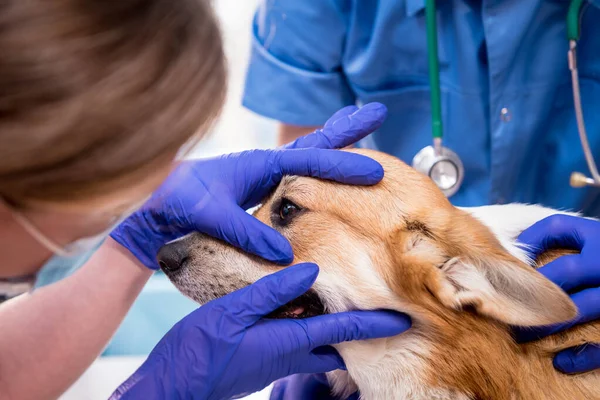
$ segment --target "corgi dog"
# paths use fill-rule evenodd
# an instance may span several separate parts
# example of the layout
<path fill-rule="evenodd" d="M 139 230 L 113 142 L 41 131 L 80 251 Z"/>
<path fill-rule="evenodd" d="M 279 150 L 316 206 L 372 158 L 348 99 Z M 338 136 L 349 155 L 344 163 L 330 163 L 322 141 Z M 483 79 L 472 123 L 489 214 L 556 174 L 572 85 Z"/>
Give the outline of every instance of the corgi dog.
<path fill-rule="evenodd" d="M 523 230 L 547 216 L 566 213 L 534 205 L 513 204 L 468 208 L 454 207 L 431 180 L 394 157 L 374 150 L 348 150 L 369 156 L 381 163 L 385 171 L 384 179 L 375 186 L 352 186 L 305 177 L 287 176 L 254 213 L 256 218 L 280 232 L 292 245 L 296 262 L 316 262 L 321 270 L 312 290 L 268 316 L 275 318 L 305 318 L 322 314 L 354 310 L 392 309 L 411 315 L 414 326 L 403 334 L 386 339 L 346 342 L 334 346 L 345 361 L 348 370 L 327 373 L 334 393 L 342 398 L 360 390 L 362 400 L 423 399 L 528 399 L 600 399 L 600 373 L 594 372 L 571 376 L 556 371 L 552 363 L 553 355 L 566 348 L 600 341 L 600 323 L 590 322 L 533 342 L 519 344 L 514 339 L 513 326 L 530 327 L 566 322 L 576 317 L 577 309 L 567 294 L 535 270 L 571 250 L 551 250 L 533 260 L 516 239 Z M 158 256 L 168 277 L 182 293 L 201 304 L 227 294 L 283 268 L 199 233 L 193 233 L 162 248 Z"/>

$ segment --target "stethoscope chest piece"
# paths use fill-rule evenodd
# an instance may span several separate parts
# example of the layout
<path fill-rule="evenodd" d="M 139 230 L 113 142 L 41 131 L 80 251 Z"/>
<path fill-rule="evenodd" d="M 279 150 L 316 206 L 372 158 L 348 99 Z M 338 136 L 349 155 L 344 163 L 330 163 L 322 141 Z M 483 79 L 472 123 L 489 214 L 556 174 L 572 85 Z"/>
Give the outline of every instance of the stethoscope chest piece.
<path fill-rule="evenodd" d="M 431 178 L 447 197 L 454 195 L 459 189 L 464 178 L 464 167 L 459 157 L 456 153 L 440 144 L 437 146 L 428 146 L 424 148 L 415 155 L 412 162 L 412 167 Z"/>

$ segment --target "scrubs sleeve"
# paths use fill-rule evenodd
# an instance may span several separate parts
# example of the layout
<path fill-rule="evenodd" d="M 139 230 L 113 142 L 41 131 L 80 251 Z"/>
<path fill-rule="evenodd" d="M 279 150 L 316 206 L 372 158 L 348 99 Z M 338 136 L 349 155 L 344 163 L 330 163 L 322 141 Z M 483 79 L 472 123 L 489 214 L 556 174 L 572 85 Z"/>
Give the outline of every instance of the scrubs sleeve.
<path fill-rule="evenodd" d="M 321 125 L 335 112 L 342 107 L 355 103 L 355 97 L 346 80 L 342 67 L 343 52 L 348 22 L 348 12 L 346 2 L 316 0 L 267 0 L 262 3 L 254 17 L 251 57 L 247 72 L 243 104 L 247 108 L 261 115 L 289 124 L 303 126 Z"/>

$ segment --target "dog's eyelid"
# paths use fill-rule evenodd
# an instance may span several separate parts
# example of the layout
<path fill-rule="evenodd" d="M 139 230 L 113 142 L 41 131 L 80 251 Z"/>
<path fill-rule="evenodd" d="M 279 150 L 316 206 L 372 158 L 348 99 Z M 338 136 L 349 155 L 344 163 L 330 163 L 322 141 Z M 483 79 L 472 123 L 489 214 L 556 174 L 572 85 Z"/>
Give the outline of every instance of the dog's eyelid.
<path fill-rule="evenodd" d="M 298 209 L 303 210 L 306 208 L 300 204 L 299 203 L 299 202 L 284 194 L 283 195 L 279 197 L 272 202 L 271 208 L 271 212 L 276 213 L 278 213 L 278 211 L 282 205 L 286 203 L 290 203 L 298 208 Z"/>
<path fill-rule="evenodd" d="M 297 216 L 306 212 L 307 210 L 303 207 L 288 197 L 283 196 L 273 201 L 271 208 L 271 222 L 274 227 L 284 227 L 293 222 L 293 221 Z M 292 206 L 293 210 L 291 214 L 283 216 L 282 213 L 282 208 L 285 206 Z"/>
<path fill-rule="evenodd" d="M 297 201 L 290 199 L 292 198 L 286 197 L 282 197 L 282 202 L 288 203 L 293 205 L 299 209 L 304 209 L 304 207 L 300 205 Z"/>

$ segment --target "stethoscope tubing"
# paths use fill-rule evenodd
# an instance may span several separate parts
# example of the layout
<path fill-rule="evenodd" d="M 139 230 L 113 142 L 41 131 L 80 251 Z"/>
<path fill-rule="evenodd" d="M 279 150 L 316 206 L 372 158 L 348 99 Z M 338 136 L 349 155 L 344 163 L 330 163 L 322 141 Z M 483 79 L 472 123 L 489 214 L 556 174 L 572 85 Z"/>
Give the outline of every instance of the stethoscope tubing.
<path fill-rule="evenodd" d="M 431 109 L 433 145 L 434 152 L 428 157 L 422 156 L 427 153 L 427 148 L 420 151 L 413 160 L 413 167 L 430 176 L 434 167 L 444 151 L 453 154 L 452 160 L 446 160 L 453 163 L 459 173 L 455 188 L 450 193 L 455 193 L 462 182 L 464 173 L 460 159 L 456 154 L 442 145 L 443 129 L 441 107 L 441 92 L 439 71 L 437 27 L 437 16 L 435 0 L 426 0 L 425 8 L 426 18 L 429 76 L 431 95 Z M 581 32 L 580 20 L 585 0 L 571 0 L 567 15 L 567 36 L 569 41 L 568 62 L 571 75 L 575 114 L 581 145 L 591 177 L 589 178 L 578 172 L 571 173 L 571 186 L 575 187 L 594 186 L 600 187 L 600 176 L 589 143 L 584 120 L 577 64 L 576 48 Z"/>

